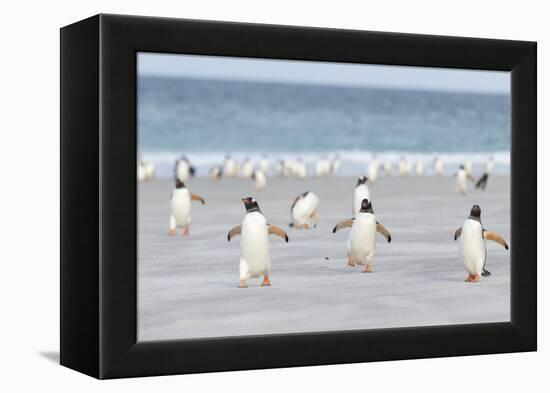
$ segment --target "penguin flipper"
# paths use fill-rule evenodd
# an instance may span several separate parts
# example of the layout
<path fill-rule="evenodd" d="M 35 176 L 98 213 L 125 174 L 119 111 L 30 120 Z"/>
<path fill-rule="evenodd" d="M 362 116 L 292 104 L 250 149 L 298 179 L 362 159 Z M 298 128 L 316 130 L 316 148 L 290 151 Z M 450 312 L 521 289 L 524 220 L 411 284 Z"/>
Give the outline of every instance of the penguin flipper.
<path fill-rule="evenodd" d="M 462 227 L 459 227 L 455 232 L 454 237 L 455 242 L 461 235 L 462 231 Z"/>
<path fill-rule="evenodd" d="M 227 240 L 230 241 L 233 237 L 241 234 L 241 225 L 237 225 L 239 226 L 236 226 L 229 231 L 227 236 Z"/>
<path fill-rule="evenodd" d="M 194 201 L 200 201 L 203 205 L 205 204 L 205 200 L 200 196 L 196 194 L 191 193 L 191 200 Z"/>
<path fill-rule="evenodd" d="M 288 243 L 288 236 L 286 232 L 282 229 L 281 228 L 271 224 L 268 224 L 268 232 L 269 234 L 273 234 L 282 238 Z"/>
<path fill-rule="evenodd" d="M 381 224 L 377 222 L 376 224 L 377 232 L 384 236 L 389 244 L 391 241 L 391 235 L 389 231 Z"/>
<path fill-rule="evenodd" d="M 332 232 L 334 233 L 339 230 L 344 228 L 351 227 L 352 227 L 354 218 L 350 219 L 349 219 L 342 221 L 339 223 L 334 227 Z"/>
<path fill-rule="evenodd" d="M 498 243 L 504 247 L 507 251 L 509 247 L 505 240 L 499 235 L 497 233 L 488 231 L 484 231 L 483 234 L 484 239 L 488 240 L 492 240 Z"/>

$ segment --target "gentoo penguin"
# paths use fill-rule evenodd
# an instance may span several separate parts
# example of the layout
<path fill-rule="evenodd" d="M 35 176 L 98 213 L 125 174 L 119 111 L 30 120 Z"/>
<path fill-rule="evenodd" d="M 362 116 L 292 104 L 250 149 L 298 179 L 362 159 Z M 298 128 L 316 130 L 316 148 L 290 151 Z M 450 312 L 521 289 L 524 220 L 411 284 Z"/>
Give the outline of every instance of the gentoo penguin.
<path fill-rule="evenodd" d="M 270 233 L 276 235 L 284 239 L 288 243 L 288 236 L 285 231 L 278 227 L 267 223 L 266 219 L 263 215 L 257 202 L 254 198 L 249 197 L 242 199 L 246 210 L 246 214 L 241 225 L 236 226 L 230 230 L 227 236 L 229 242 L 235 235 L 241 235 L 240 246 L 241 255 L 239 268 L 240 278 L 239 288 L 247 288 L 247 279 L 259 277 L 261 275 L 265 276 L 261 286 L 271 286 L 269 277 L 270 269 L 269 241 L 268 236 Z"/>
<path fill-rule="evenodd" d="M 310 229 L 311 226 L 316 227 L 319 221 L 317 209 L 319 202 L 319 198 L 312 192 L 306 191 L 298 196 L 294 201 L 291 207 L 291 218 L 292 222 L 288 225 L 297 229 Z"/>
<path fill-rule="evenodd" d="M 176 161 L 175 168 L 175 177 L 182 182 L 186 182 L 190 177 L 194 176 L 195 169 L 190 163 L 186 156 L 182 156 L 181 158 Z"/>
<path fill-rule="evenodd" d="M 410 165 L 406 159 L 405 157 L 401 157 L 399 161 L 398 162 L 398 175 L 401 176 L 408 176 L 410 173 Z"/>
<path fill-rule="evenodd" d="M 364 199 L 370 200 L 370 193 L 369 189 L 367 185 L 369 178 L 365 176 L 359 177 L 354 191 L 353 206 L 352 212 L 354 216 L 359 212 L 361 208 L 361 204 Z"/>
<path fill-rule="evenodd" d="M 333 233 L 343 228 L 351 227 L 351 231 L 348 237 L 347 248 L 348 265 L 354 267 L 356 264 L 365 266 L 363 272 L 372 272 L 372 260 L 374 255 L 376 244 L 376 232 L 378 232 L 386 238 L 389 244 L 391 241 L 391 236 L 388 230 L 381 224 L 377 222 L 373 211 L 371 202 L 367 199 L 361 200 L 361 208 L 358 213 L 354 218 L 342 221 L 333 228 Z"/>
<path fill-rule="evenodd" d="M 338 175 L 339 172 L 341 167 L 341 161 L 339 155 L 336 155 L 332 161 L 331 164 L 331 174 L 334 175 Z"/>
<path fill-rule="evenodd" d="M 387 176 L 391 175 L 392 169 L 392 162 L 390 161 L 386 161 L 383 166 L 385 175 Z"/>
<path fill-rule="evenodd" d="M 494 165 L 493 157 L 490 157 L 488 161 L 486 162 L 485 167 L 485 171 L 476 184 L 475 188 L 480 188 L 483 190 L 485 190 L 487 184 L 488 178 L 492 172 Z"/>
<path fill-rule="evenodd" d="M 368 169 L 368 178 L 369 182 L 376 182 L 378 175 L 380 164 L 378 160 L 379 159 L 374 158 L 371 162 Z"/>
<path fill-rule="evenodd" d="M 189 227 L 191 220 L 191 201 L 200 201 L 204 206 L 205 202 L 204 199 L 198 195 L 190 193 L 181 180 L 176 179 L 175 184 L 175 188 L 170 197 L 171 209 L 170 221 L 168 234 L 171 236 L 175 235 L 176 229 L 178 227 L 183 228 L 183 236 L 189 236 Z"/>
<path fill-rule="evenodd" d="M 461 195 L 465 195 L 468 189 L 467 180 L 471 180 L 472 181 L 474 180 L 472 176 L 468 174 L 463 165 L 460 165 L 459 169 L 456 175 L 456 187 L 455 187 L 457 192 L 463 194 Z"/>
<path fill-rule="evenodd" d="M 473 172 L 473 165 L 471 160 L 466 160 L 464 164 L 464 168 L 465 168 L 467 174 L 471 176 L 472 176 Z"/>
<path fill-rule="evenodd" d="M 456 230 L 454 236 L 455 241 L 461 236 L 461 251 L 464 265 L 468 273 L 468 276 L 465 281 L 470 282 L 476 282 L 480 280 L 480 275 L 484 277 L 488 277 L 491 273 L 485 269 L 487 252 L 486 247 L 486 240 L 494 240 L 508 250 L 508 245 L 502 237 L 493 232 L 486 231 L 483 227 L 480 219 L 481 211 L 479 205 L 473 205 L 470 212 L 470 216 L 466 220 L 463 225 Z"/>
<path fill-rule="evenodd" d="M 253 173 L 253 163 L 251 159 L 247 158 L 246 158 L 241 167 L 241 176 L 244 178 L 251 178 Z"/>
<path fill-rule="evenodd" d="M 423 176 L 424 170 L 424 165 L 422 161 L 417 161 L 415 165 L 415 172 L 416 176 Z"/>
<path fill-rule="evenodd" d="M 140 159 L 137 162 L 137 178 L 139 182 L 143 182 L 147 179 L 146 176 L 146 172 L 143 164 Z"/>
<path fill-rule="evenodd" d="M 315 175 L 316 177 L 320 177 L 329 176 L 331 172 L 331 163 L 329 159 L 327 158 L 322 158 L 318 160 L 317 161 L 315 165 Z"/>
<path fill-rule="evenodd" d="M 214 180 L 218 180 L 221 178 L 222 174 L 222 167 L 219 165 L 215 165 L 213 166 L 212 166 L 209 172 L 209 175 L 210 179 Z"/>
<path fill-rule="evenodd" d="M 294 163 L 293 172 L 296 177 L 303 180 L 306 179 L 307 175 L 307 167 L 304 161 L 300 158 L 298 158 Z"/>
<path fill-rule="evenodd" d="M 252 176 L 252 178 L 255 182 L 255 186 L 257 190 L 264 190 L 267 186 L 267 177 L 265 173 L 260 169 L 256 169 L 258 170 L 255 170 Z"/>
<path fill-rule="evenodd" d="M 229 177 L 234 177 L 238 175 L 238 164 L 235 159 L 234 160 L 231 156 L 227 155 L 225 159 L 224 168 L 223 170 L 224 176 Z"/>
<path fill-rule="evenodd" d="M 438 157 L 437 156 L 434 160 L 433 164 L 434 168 L 434 173 L 438 176 L 443 176 L 444 174 L 444 165 L 442 159 Z"/>

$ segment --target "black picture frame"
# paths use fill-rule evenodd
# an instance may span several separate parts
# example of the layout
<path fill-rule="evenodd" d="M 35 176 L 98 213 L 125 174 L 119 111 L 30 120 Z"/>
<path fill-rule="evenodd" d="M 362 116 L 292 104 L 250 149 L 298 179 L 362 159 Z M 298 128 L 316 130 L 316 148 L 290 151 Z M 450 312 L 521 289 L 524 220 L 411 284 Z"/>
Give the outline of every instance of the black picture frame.
<path fill-rule="evenodd" d="M 61 37 L 61 364 L 97 378 L 111 378 L 299 366 L 529 351 L 537 349 L 537 183 L 536 137 L 537 80 L 536 43 L 532 42 L 266 25 L 112 15 L 101 14 L 62 28 Z M 511 322 L 292 334 L 145 342 L 137 342 L 136 221 L 136 52 L 173 53 L 455 68 L 511 71 Z"/>

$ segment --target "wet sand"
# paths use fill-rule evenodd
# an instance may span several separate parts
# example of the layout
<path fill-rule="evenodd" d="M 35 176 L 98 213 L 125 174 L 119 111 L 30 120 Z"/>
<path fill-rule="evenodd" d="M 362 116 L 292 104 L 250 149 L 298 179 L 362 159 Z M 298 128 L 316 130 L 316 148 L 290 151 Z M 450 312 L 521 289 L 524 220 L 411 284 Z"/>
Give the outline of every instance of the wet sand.
<path fill-rule="evenodd" d="M 253 181 L 240 179 L 225 179 L 215 182 L 205 178 L 191 179 L 188 188 L 206 199 L 206 206 L 194 201 L 189 239 L 183 237 L 180 230 L 175 237 L 167 237 L 172 181 L 161 179 L 139 185 L 138 274 L 138 336 L 141 341 L 192 338 L 325 331 L 505 321 L 510 320 L 510 254 L 496 243 L 488 242 L 487 269 L 493 274 L 475 284 L 464 283 L 465 274 L 457 243 L 452 240 L 455 229 L 463 224 L 473 203 L 481 205 L 483 227 L 497 232 L 510 242 L 510 182 L 508 176 L 492 176 L 484 192 L 471 188 L 466 196 L 455 194 L 453 177 L 382 178 L 370 187 L 376 219 L 388 228 L 392 236 L 390 245 L 379 235 L 373 265 L 374 273 L 361 273 L 361 267 L 350 268 L 346 264 L 345 248 L 349 229 L 332 234 L 332 227 L 342 219 L 351 217 L 352 193 L 356 178 L 338 177 L 305 180 L 270 178 L 266 191 L 255 191 Z M 240 198 L 254 195 L 269 222 L 285 229 L 290 239 L 288 244 L 273 235 L 270 239 L 272 266 L 271 287 L 260 287 L 261 279 L 251 279 L 246 289 L 238 289 L 239 237 L 227 243 L 227 231 L 242 221 L 245 211 Z M 298 194 L 308 189 L 319 196 L 320 226 L 307 231 L 289 228 L 291 203 Z"/>

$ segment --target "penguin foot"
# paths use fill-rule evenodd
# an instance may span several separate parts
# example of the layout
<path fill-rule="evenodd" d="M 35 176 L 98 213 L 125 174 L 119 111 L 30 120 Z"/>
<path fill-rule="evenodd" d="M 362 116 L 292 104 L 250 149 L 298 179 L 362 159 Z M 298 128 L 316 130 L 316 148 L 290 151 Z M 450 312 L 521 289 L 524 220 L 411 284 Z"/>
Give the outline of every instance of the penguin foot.
<path fill-rule="evenodd" d="M 310 229 L 309 226 L 309 224 L 304 224 L 303 227 L 303 229 L 307 230 Z"/>
<path fill-rule="evenodd" d="M 490 272 L 484 269 L 482 273 L 481 272 L 481 276 L 486 277 L 490 276 L 491 274 Z"/>
<path fill-rule="evenodd" d="M 352 267 L 356 267 L 354 266 L 356 265 L 354 260 L 350 257 L 348 257 L 348 263 L 347 261 L 348 266 Z"/>
<path fill-rule="evenodd" d="M 270 280 L 268 275 L 264 276 L 263 282 L 262 282 L 261 286 L 271 286 Z"/>
<path fill-rule="evenodd" d="M 168 235 L 170 236 L 174 236 L 176 232 L 176 230 L 174 229 L 169 229 L 168 231 Z"/>
<path fill-rule="evenodd" d="M 478 282 L 480 278 L 480 275 L 476 274 L 477 275 L 470 275 L 466 278 L 465 282 Z"/>
<path fill-rule="evenodd" d="M 183 230 L 182 235 L 185 236 L 189 236 L 189 228 L 187 227 Z"/>
<path fill-rule="evenodd" d="M 364 267 L 363 273 L 369 273 L 373 272 L 372 265 L 368 264 Z"/>
<path fill-rule="evenodd" d="M 240 288 L 246 288 L 248 287 L 245 280 L 240 280 L 239 287 Z"/>

